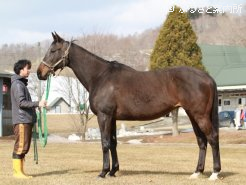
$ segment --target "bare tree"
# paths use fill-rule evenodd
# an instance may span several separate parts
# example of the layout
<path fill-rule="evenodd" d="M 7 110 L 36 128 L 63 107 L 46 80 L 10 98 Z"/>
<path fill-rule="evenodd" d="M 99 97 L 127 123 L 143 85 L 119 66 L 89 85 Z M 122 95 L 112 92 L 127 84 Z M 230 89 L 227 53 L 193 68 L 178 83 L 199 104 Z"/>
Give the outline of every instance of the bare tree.
<path fill-rule="evenodd" d="M 85 135 L 87 128 L 87 127 L 89 120 L 94 116 L 89 116 L 90 111 L 89 96 L 89 95 L 85 88 L 81 86 L 80 81 L 79 83 L 78 79 L 75 79 L 75 86 L 74 86 L 76 89 L 74 92 L 71 87 L 71 93 L 73 101 L 73 104 L 74 102 L 79 112 L 80 123 L 82 140 L 85 140 Z M 78 94 L 75 94 L 76 93 Z"/>
<path fill-rule="evenodd" d="M 31 73 L 29 77 L 28 84 L 28 88 L 30 92 L 30 93 L 35 100 L 39 100 L 44 94 L 45 90 L 45 81 L 42 81 L 38 80 L 36 73 Z"/>
<path fill-rule="evenodd" d="M 70 77 L 62 77 L 57 80 L 62 81 L 58 84 L 62 84 L 62 86 L 60 86 L 55 90 L 70 103 L 70 112 L 76 112 L 79 114 L 70 114 L 72 117 L 74 123 L 75 129 L 76 127 L 77 132 L 81 134 L 82 140 L 85 140 L 85 135 L 87 128 L 88 123 L 89 121 L 93 116 L 93 114 L 90 114 L 89 95 L 85 88 L 84 88 L 78 80 L 78 79 Z M 74 109 L 73 111 L 71 106 L 72 104 L 75 110 Z"/>

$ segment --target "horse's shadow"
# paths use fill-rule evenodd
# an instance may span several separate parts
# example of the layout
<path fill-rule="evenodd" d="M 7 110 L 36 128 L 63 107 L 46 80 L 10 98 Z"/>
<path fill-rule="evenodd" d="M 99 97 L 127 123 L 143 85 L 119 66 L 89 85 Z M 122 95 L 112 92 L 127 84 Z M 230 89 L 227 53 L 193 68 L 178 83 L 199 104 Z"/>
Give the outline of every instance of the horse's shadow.
<path fill-rule="evenodd" d="M 121 170 L 117 173 L 119 174 L 118 176 L 127 176 L 144 175 L 165 175 L 182 176 L 188 176 L 188 177 L 193 173 L 189 172 L 178 172 L 162 171 L 144 170 Z M 227 172 L 221 172 L 219 176 L 221 177 L 219 178 L 225 178 L 236 175 L 239 173 Z M 205 172 L 201 175 L 205 178 L 209 178 L 211 174 L 211 172 Z M 98 172 L 99 174 L 99 171 L 95 170 L 91 170 L 87 171 L 84 171 L 84 173 L 93 173 Z M 117 176 L 117 174 L 115 175 Z"/>
<path fill-rule="evenodd" d="M 190 173 L 186 172 L 175 172 L 163 171 L 143 170 L 121 170 L 120 173 L 121 174 L 124 176 L 140 175 L 146 174 L 155 175 L 166 175 L 164 174 L 169 175 L 190 175 Z"/>
<path fill-rule="evenodd" d="M 121 170 L 118 172 L 118 176 L 129 176 L 144 175 L 142 174 L 148 175 L 146 174 L 153 175 L 164 175 L 183 176 L 189 176 L 192 174 L 189 172 L 178 172 L 162 171 L 144 170 Z M 94 173 L 101 172 L 98 170 L 92 170 L 82 171 L 78 169 L 69 169 L 67 170 L 60 170 L 47 172 L 33 175 L 35 177 L 40 177 L 44 176 L 57 175 L 70 174 L 81 173 L 82 176 L 84 172 L 85 173 Z M 219 176 L 222 178 L 226 178 L 237 174 L 239 173 L 227 172 L 221 172 Z M 201 175 L 205 178 L 208 178 L 211 174 L 211 172 L 205 172 Z M 116 175 L 117 177 L 117 174 Z"/>
<path fill-rule="evenodd" d="M 182 176 L 188 176 L 188 177 L 193 173 L 187 172 L 178 172 L 162 171 L 150 171 L 146 170 L 142 171 L 130 170 L 122 170 L 121 169 L 120 174 L 122 174 L 122 176 L 126 176 L 141 175 L 145 174 L 156 175 L 165 175 Z M 236 175 L 238 173 L 228 172 L 221 172 L 219 175 L 220 178 L 225 178 Z M 211 172 L 204 172 L 202 175 L 202 177 L 209 178 L 211 174 Z"/>

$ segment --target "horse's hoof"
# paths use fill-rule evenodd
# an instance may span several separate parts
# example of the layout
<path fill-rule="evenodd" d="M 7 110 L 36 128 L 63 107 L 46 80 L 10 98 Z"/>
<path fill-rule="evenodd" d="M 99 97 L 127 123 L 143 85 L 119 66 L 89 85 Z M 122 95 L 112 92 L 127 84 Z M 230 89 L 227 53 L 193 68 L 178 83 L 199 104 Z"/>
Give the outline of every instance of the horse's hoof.
<path fill-rule="evenodd" d="M 209 178 L 210 181 L 214 181 L 218 179 L 218 174 L 220 173 L 216 172 L 217 173 L 213 172 L 211 176 Z"/>
<path fill-rule="evenodd" d="M 110 175 L 112 174 L 108 174 L 109 177 L 116 177 L 116 175 L 114 174 Z"/>
<path fill-rule="evenodd" d="M 199 172 L 195 172 L 188 178 L 191 179 L 197 179 L 201 173 Z"/>
<path fill-rule="evenodd" d="M 97 177 L 100 179 L 106 178 L 105 177 L 105 175 L 101 174 L 100 173 Z"/>
<path fill-rule="evenodd" d="M 96 178 L 97 180 L 101 180 L 105 178 L 103 176 L 102 178 L 99 174 Z"/>
<path fill-rule="evenodd" d="M 119 165 L 118 167 L 112 168 L 110 172 L 109 171 L 109 176 L 114 177 L 116 177 L 115 174 L 118 170 L 119 172 Z"/>
<path fill-rule="evenodd" d="M 97 176 L 100 178 L 105 178 L 105 177 L 110 170 L 102 170 L 100 174 Z"/>

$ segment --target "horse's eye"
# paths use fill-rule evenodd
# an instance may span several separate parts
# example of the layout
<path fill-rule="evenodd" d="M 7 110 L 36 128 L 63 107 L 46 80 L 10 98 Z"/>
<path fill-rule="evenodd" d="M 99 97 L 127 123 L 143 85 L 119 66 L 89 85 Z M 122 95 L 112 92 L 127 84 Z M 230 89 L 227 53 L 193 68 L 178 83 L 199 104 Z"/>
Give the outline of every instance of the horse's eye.
<path fill-rule="evenodd" d="M 51 51 L 51 53 L 53 53 L 59 50 L 61 50 L 61 48 L 52 48 Z"/>
<path fill-rule="evenodd" d="M 51 48 L 51 53 L 53 53 L 57 51 L 56 47 L 55 49 L 54 47 L 52 50 Z"/>

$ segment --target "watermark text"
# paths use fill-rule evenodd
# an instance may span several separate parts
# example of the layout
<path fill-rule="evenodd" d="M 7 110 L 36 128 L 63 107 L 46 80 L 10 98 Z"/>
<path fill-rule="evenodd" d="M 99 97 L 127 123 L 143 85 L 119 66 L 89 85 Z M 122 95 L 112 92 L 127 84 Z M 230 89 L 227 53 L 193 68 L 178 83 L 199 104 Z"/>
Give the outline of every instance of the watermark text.
<path fill-rule="evenodd" d="M 221 13 L 221 14 L 226 12 L 233 13 L 233 14 L 236 13 L 241 13 L 242 8 L 242 4 L 236 5 L 238 4 L 234 4 L 232 5 L 227 5 L 223 6 L 219 5 L 215 5 L 214 7 L 210 6 L 206 8 L 202 8 L 194 9 L 196 8 L 191 8 L 187 11 L 184 10 L 180 8 L 179 11 L 181 13 L 187 12 L 194 13 L 197 11 L 199 13 L 217 14 Z M 173 12 L 175 7 L 173 5 L 169 10 L 169 12 Z"/>

